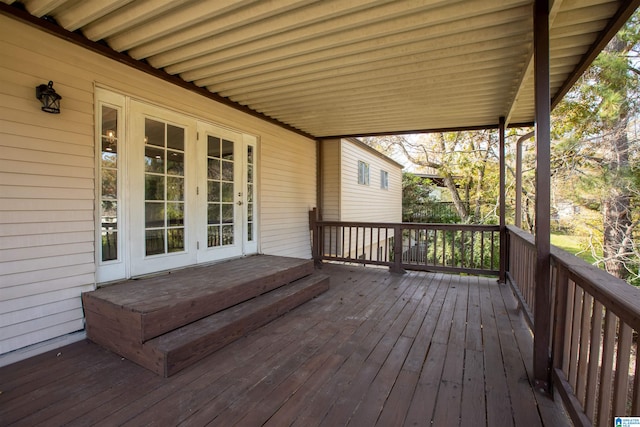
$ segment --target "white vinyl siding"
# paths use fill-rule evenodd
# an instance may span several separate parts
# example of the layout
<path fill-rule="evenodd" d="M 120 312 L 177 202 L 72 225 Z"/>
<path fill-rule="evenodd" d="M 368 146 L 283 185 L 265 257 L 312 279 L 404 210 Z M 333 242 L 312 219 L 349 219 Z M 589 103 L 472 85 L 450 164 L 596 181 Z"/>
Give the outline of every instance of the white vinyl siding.
<path fill-rule="evenodd" d="M 341 140 L 326 140 L 322 142 L 322 163 L 323 167 L 322 178 L 322 211 L 323 219 L 336 221 L 340 219 L 341 178 Z"/>
<path fill-rule="evenodd" d="M 0 16 L 0 50 L 4 54 L 0 70 L 0 296 L 0 365 L 3 354 L 83 329 L 82 311 L 79 305 L 80 293 L 95 288 L 95 198 L 94 89 L 96 85 L 137 98 L 204 120 L 254 135 L 258 138 L 258 208 L 259 252 L 307 258 L 311 257 L 308 227 L 308 210 L 316 205 L 316 150 L 314 141 L 190 92 L 33 28 L 5 16 Z M 35 96 L 35 87 L 51 80 L 62 98 L 60 115 L 43 113 Z"/>
<path fill-rule="evenodd" d="M 322 165 L 322 216 L 324 220 L 333 221 L 362 222 L 401 222 L 402 206 L 401 179 L 402 167 L 395 162 L 361 143 L 346 139 L 321 141 Z M 387 240 L 393 237 L 393 233 L 370 236 L 360 233 L 357 238 L 355 234 L 343 236 L 347 238 L 344 247 L 339 243 L 343 237 L 341 231 L 327 230 L 324 238 L 327 246 L 334 255 L 347 255 L 344 251 L 352 247 L 350 257 L 356 255 L 361 256 L 363 249 L 375 259 L 384 259 L 389 248 Z M 389 189 L 384 189 L 379 185 L 363 185 L 365 172 L 370 176 L 386 176 Z"/>
<path fill-rule="evenodd" d="M 402 197 L 401 186 L 402 172 L 401 167 L 394 162 L 372 152 L 348 140 L 342 140 L 341 161 L 341 221 L 402 222 Z M 379 185 L 358 185 L 358 165 L 360 161 L 369 164 L 369 173 L 374 176 L 380 176 L 380 171 L 385 170 L 389 172 L 389 190 L 382 190 Z"/>

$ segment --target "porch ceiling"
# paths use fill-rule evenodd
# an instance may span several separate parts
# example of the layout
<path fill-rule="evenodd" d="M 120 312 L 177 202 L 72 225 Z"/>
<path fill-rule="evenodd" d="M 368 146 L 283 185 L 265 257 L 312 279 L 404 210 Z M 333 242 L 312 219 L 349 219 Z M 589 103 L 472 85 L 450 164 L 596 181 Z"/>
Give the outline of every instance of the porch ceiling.
<path fill-rule="evenodd" d="M 503 115 L 509 123 L 530 123 L 534 121 L 532 0 L 273 0 L 136 0 L 23 0 L 24 8 L 35 17 L 51 16 L 65 30 L 82 33 L 88 40 L 105 43 L 112 49 L 148 64 L 315 137 L 494 126 Z M 638 5 L 640 0 L 555 0 L 551 12 L 551 96 L 555 102 Z"/>

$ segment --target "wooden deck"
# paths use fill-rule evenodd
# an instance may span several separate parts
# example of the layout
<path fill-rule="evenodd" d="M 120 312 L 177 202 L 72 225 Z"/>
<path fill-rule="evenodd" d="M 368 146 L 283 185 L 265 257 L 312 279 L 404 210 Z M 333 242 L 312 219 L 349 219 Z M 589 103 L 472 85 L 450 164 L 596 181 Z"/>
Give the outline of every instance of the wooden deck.
<path fill-rule="evenodd" d="M 532 339 L 509 288 L 487 278 L 416 272 L 396 276 L 381 268 L 325 265 L 322 271 L 330 275 L 332 289 L 169 378 L 163 378 L 86 340 L 0 369 L 0 425 L 125 425 L 314 426 L 401 426 L 505 426 L 569 426 L 569 422 L 555 402 L 535 392 L 530 385 Z"/>

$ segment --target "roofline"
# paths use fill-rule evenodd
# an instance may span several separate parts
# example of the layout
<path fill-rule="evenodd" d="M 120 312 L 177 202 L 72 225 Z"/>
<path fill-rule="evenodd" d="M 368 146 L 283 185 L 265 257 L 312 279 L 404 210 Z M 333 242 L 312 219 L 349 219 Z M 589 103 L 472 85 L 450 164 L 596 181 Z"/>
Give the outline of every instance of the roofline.
<path fill-rule="evenodd" d="M 357 138 L 343 138 L 353 143 L 386 161 L 394 164 L 404 170 L 404 165 L 398 162 L 381 152 L 368 145 L 359 139 Z"/>
<path fill-rule="evenodd" d="M 180 87 L 217 102 L 300 135 L 309 139 L 316 140 L 315 136 L 229 99 L 166 72 L 155 68 L 143 61 L 137 60 L 123 53 L 117 52 L 105 44 L 88 40 L 82 33 L 69 31 L 49 20 L 36 17 L 21 8 L 0 2 L 0 13 L 4 15 L 40 29 L 47 33 L 106 57 Z"/>
<path fill-rule="evenodd" d="M 617 33 L 620 29 L 630 18 L 638 7 L 640 7 L 640 0 L 627 0 L 622 2 L 622 6 L 618 8 L 617 13 L 609 21 L 609 25 L 604 29 L 588 51 L 583 56 L 578 65 L 565 81 L 560 88 L 551 101 L 551 111 L 555 108 L 583 74 L 609 42 Z"/>
<path fill-rule="evenodd" d="M 473 126 L 460 127 L 440 128 L 422 129 L 412 130 L 381 132 L 377 132 L 356 134 L 338 135 L 318 137 L 317 139 L 347 139 L 354 138 L 387 136 L 396 135 L 421 134 L 436 133 L 485 130 L 498 129 L 500 124 L 496 124 L 492 124 Z M 522 123 L 513 123 L 506 127 L 510 128 L 521 128 L 532 127 L 536 124 L 533 122 L 526 122 Z"/>

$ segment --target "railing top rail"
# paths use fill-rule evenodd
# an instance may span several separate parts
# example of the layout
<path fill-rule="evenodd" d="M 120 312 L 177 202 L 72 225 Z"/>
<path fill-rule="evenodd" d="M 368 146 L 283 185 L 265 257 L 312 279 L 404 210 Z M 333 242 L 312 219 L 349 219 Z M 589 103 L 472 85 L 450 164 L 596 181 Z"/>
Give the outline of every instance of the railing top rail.
<path fill-rule="evenodd" d="M 316 224 L 324 226 L 364 227 L 377 228 L 395 228 L 397 227 L 407 229 L 428 229 L 451 230 L 478 231 L 499 231 L 500 229 L 499 225 L 458 224 L 426 223 L 413 223 L 369 222 L 347 221 L 337 221 L 317 220 Z"/>
<path fill-rule="evenodd" d="M 526 245 L 532 247 L 530 248 L 535 248 L 535 237 L 531 234 L 524 230 L 516 226 L 512 225 L 507 225 L 507 230 L 511 233 L 517 235 Z"/>
<path fill-rule="evenodd" d="M 555 246 L 551 246 L 551 261 L 567 270 L 571 280 L 590 294 L 635 330 L 640 332 L 640 289 L 632 286 L 620 279 Z M 516 227 L 508 226 L 508 231 L 518 236 L 529 246 L 535 247 L 534 236 Z"/>

